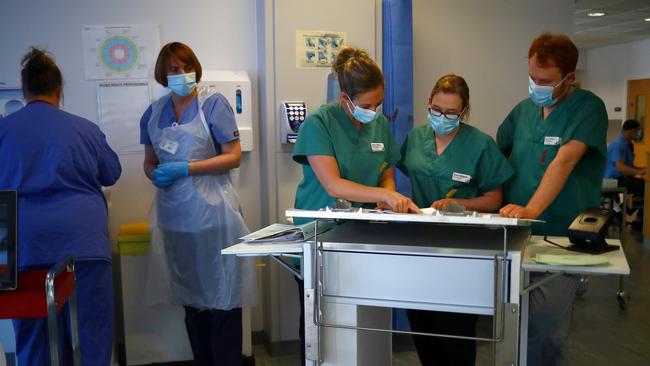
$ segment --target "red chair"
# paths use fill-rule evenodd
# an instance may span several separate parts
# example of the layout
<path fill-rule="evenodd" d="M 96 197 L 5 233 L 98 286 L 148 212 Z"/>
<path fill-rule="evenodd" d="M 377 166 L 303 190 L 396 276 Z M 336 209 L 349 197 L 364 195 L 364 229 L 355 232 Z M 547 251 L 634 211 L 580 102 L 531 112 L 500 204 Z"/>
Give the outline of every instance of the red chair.
<path fill-rule="evenodd" d="M 75 366 L 81 366 L 81 355 L 79 345 L 76 292 L 75 287 L 74 262 L 73 258 L 69 257 L 48 270 L 35 270 L 18 273 L 18 288 L 12 291 L 0 292 L 0 319 L 47 318 L 49 339 L 51 366 L 56 366 L 60 365 L 59 347 L 60 341 L 58 335 L 57 312 L 61 310 L 67 301 L 69 304 L 71 327 L 71 340 L 73 352 L 73 361 Z"/>

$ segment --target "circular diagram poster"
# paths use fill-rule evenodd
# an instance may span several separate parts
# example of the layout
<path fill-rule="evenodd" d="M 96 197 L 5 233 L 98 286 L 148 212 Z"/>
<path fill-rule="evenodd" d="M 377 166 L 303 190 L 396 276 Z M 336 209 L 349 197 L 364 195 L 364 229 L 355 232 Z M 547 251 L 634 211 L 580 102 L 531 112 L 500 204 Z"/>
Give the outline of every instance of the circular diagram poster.
<path fill-rule="evenodd" d="M 83 38 L 85 69 L 85 75 L 87 80 L 109 79 L 148 78 L 153 76 L 153 69 L 160 44 L 159 29 L 157 25 L 131 25 L 127 26 L 83 26 Z"/>

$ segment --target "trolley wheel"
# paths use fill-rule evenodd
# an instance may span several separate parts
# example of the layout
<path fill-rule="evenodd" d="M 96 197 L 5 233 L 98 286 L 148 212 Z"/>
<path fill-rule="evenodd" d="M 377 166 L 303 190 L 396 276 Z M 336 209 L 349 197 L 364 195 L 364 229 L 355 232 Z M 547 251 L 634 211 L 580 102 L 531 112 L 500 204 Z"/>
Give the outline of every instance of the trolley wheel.
<path fill-rule="evenodd" d="M 621 310 L 626 310 L 627 301 L 626 300 L 624 294 L 620 293 L 618 294 L 617 295 L 617 301 Z"/>
<path fill-rule="evenodd" d="M 585 276 L 581 276 L 576 293 L 576 297 L 578 298 L 582 298 L 585 294 L 587 291 L 589 282 L 589 278 Z"/>
<path fill-rule="evenodd" d="M 244 366 L 255 366 L 256 364 L 255 358 L 254 355 L 248 356 L 242 355 L 242 360 L 241 365 Z"/>

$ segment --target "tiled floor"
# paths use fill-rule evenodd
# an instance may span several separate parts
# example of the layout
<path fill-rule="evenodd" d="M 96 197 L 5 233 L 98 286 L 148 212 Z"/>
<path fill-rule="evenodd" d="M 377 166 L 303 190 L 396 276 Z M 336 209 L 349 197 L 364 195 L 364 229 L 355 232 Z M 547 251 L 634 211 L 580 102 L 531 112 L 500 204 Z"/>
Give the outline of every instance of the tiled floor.
<path fill-rule="evenodd" d="M 618 286 L 618 278 L 613 276 L 590 277 L 586 293 L 575 302 L 571 328 L 570 345 L 572 354 L 571 365 L 580 366 L 629 366 L 650 365 L 650 244 L 644 244 L 639 232 L 628 232 L 624 248 L 632 272 L 625 283 L 630 298 L 626 310 L 621 310 L 616 299 L 616 293 Z M 300 361 L 297 355 L 274 358 L 270 357 L 262 345 L 255 345 L 254 352 L 258 366 L 300 366 Z M 416 366 L 420 364 L 410 344 L 402 345 L 399 352 L 393 352 L 393 366 Z M 478 349 L 477 365 L 491 365 L 489 344 L 481 344 Z"/>

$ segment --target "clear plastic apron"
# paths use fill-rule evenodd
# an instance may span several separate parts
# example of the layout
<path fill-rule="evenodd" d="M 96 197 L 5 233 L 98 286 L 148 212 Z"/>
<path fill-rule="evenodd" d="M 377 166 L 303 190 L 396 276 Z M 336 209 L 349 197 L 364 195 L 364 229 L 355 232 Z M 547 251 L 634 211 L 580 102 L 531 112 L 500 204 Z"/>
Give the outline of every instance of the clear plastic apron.
<path fill-rule="evenodd" d="M 150 304 L 166 303 L 193 307 L 201 309 L 216 309 L 225 310 L 254 304 L 255 279 L 253 262 L 230 255 L 222 255 L 221 250 L 236 243 L 240 237 L 249 233 L 241 214 L 239 197 L 231 182 L 230 172 L 220 174 L 199 175 L 180 178 L 168 187 L 157 190 L 150 212 L 150 223 L 152 238 L 149 260 L 147 283 L 145 291 L 145 303 Z M 199 96 L 199 112 L 190 123 L 178 124 L 161 129 L 158 125 L 163 108 L 170 98 L 171 93 L 152 103 L 152 112 L 147 129 L 159 163 L 182 161 L 194 162 L 215 157 L 215 147 L 202 108 L 206 96 Z"/>

